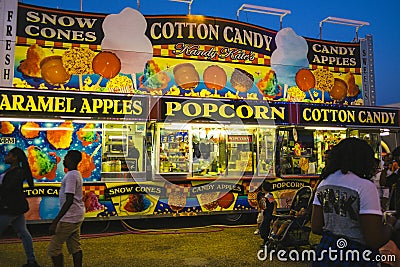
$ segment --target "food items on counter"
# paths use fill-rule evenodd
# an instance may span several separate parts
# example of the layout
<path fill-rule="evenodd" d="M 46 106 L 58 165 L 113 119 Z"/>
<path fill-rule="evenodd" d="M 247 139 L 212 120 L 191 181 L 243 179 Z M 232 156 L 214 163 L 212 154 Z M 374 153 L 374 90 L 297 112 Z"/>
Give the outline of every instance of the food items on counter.
<path fill-rule="evenodd" d="M 146 88 L 148 91 L 157 90 L 159 91 L 167 87 L 168 84 L 170 80 L 170 78 L 165 72 L 161 70 L 157 63 L 153 60 L 150 60 L 146 63 L 143 75 L 139 78 L 140 84 L 140 86 Z"/>
<path fill-rule="evenodd" d="M 226 209 L 230 207 L 233 203 L 235 198 L 232 192 L 227 192 L 229 193 L 221 193 L 217 201 L 218 204 L 221 208 Z"/>
<path fill-rule="evenodd" d="M 45 53 L 43 49 L 43 48 L 36 44 L 32 44 L 28 49 L 26 55 L 26 59 L 22 61 L 21 62 L 19 68 L 20 71 L 25 75 L 31 77 L 41 78 L 42 77 L 41 73 L 41 69 L 40 65 L 41 61 L 45 58 Z"/>
<path fill-rule="evenodd" d="M 2 134 L 9 135 L 7 134 L 12 134 L 14 132 L 15 128 L 15 126 L 10 122 L 6 121 L 2 121 L 1 123 L 1 127 L 0 132 Z"/>
<path fill-rule="evenodd" d="M 294 150 L 292 151 L 294 151 L 294 155 L 297 156 L 301 156 L 301 151 L 302 149 L 300 144 L 296 142 L 294 146 Z"/>
<path fill-rule="evenodd" d="M 335 78 L 334 80 L 334 84 L 332 88 L 329 92 L 330 95 L 332 99 L 337 101 L 341 101 L 346 97 L 347 93 L 347 85 L 345 81 L 339 78 Z"/>
<path fill-rule="evenodd" d="M 28 139 L 32 139 L 38 137 L 39 135 L 40 129 L 40 125 L 34 122 L 28 122 L 22 125 L 20 130 L 22 135 L 26 138 Z"/>
<path fill-rule="evenodd" d="M 355 82 L 355 78 L 353 74 L 354 73 L 349 72 L 344 75 L 343 80 L 346 82 L 347 86 L 347 96 L 349 97 L 353 97 L 359 94 L 360 91 L 358 86 Z"/>
<path fill-rule="evenodd" d="M 246 92 L 252 88 L 254 82 L 254 78 L 252 74 L 251 74 L 245 70 L 239 68 L 235 68 L 231 76 L 231 77 L 230 81 L 233 88 L 238 92 Z"/>
<path fill-rule="evenodd" d="M 204 70 L 203 76 L 203 80 L 206 87 L 210 89 L 215 90 L 215 94 L 217 94 L 217 91 L 223 89 L 225 86 L 227 81 L 227 77 L 226 73 L 224 69 L 216 65 L 212 65 L 208 67 Z"/>
<path fill-rule="evenodd" d="M 45 178 L 49 180 L 54 180 L 56 176 L 56 172 L 58 163 L 60 162 L 60 158 L 54 152 L 50 152 L 47 154 L 38 147 L 34 146 L 29 146 L 27 150 L 27 154 L 28 162 L 30 166 L 32 173 L 33 177 L 39 180 Z"/>
<path fill-rule="evenodd" d="M 262 95 L 266 97 L 273 97 L 279 93 L 281 88 L 278 84 L 277 76 L 276 75 L 275 71 L 271 70 L 266 73 L 265 77 L 259 80 L 256 85 Z"/>
<path fill-rule="evenodd" d="M 193 64 L 189 63 L 183 63 L 175 66 L 173 70 L 174 76 L 175 81 L 177 85 L 183 89 L 188 90 L 192 90 L 198 86 L 200 80 L 199 75 Z"/>
<path fill-rule="evenodd" d="M 71 121 L 67 121 L 62 123 L 58 126 L 46 132 L 46 136 L 49 143 L 50 144 L 56 149 L 65 149 L 69 148 L 72 142 L 72 136 L 74 129 L 73 125 Z"/>
<path fill-rule="evenodd" d="M 43 59 L 40 64 L 41 71 L 41 75 L 46 82 L 52 85 L 62 85 L 68 82 L 71 78 L 71 74 L 67 72 L 63 64 L 61 56 L 50 56 Z"/>
<path fill-rule="evenodd" d="M 104 210 L 105 206 L 100 203 L 97 195 L 92 191 L 88 192 L 86 192 L 83 197 L 83 201 L 85 206 L 85 212 L 89 212 L 98 211 Z"/>
<path fill-rule="evenodd" d="M 299 165 L 301 169 L 304 173 L 307 173 L 309 168 L 309 159 L 304 157 L 301 157 L 299 160 Z"/>

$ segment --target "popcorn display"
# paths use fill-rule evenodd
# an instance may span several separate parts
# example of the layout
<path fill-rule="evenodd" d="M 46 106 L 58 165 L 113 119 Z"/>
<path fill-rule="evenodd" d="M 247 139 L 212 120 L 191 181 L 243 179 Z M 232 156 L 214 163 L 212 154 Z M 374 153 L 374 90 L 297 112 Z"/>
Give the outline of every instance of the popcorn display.
<path fill-rule="evenodd" d="M 329 92 L 332 88 L 334 84 L 334 77 L 332 73 L 328 70 L 319 68 L 319 69 L 314 70 L 313 75 L 314 73 L 315 81 L 315 89 L 320 90 L 322 93 L 322 102 L 324 102 L 324 91 Z"/>
<path fill-rule="evenodd" d="M 288 101 L 295 102 L 301 102 L 305 99 L 306 95 L 298 86 L 293 86 L 289 88 L 287 92 L 287 97 Z"/>
<path fill-rule="evenodd" d="M 66 50 L 62 56 L 62 63 L 68 74 L 73 75 L 79 75 L 79 89 L 82 90 L 83 86 L 82 75 L 87 74 L 93 74 L 92 62 L 96 54 L 91 49 L 83 47 L 73 47 L 68 50 Z"/>

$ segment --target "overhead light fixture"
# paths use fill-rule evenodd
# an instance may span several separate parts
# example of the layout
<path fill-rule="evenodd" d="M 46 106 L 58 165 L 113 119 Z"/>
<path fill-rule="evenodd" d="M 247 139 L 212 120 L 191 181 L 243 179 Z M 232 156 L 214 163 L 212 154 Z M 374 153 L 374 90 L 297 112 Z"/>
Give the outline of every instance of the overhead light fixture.
<path fill-rule="evenodd" d="M 239 20 L 239 15 L 240 11 L 244 11 L 258 13 L 272 15 L 279 16 L 280 18 L 280 29 L 282 29 L 282 18 L 288 14 L 292 14 L 290 10 L 286 10 L 268 7 L 252 5 L 250 4 L 244 4 L 236 11 L 237 20 Z"/>
<path fill-rule="evenodd" d="M 168 0 L 174 2 L 178 2 L 187 3 L 188 5 L 188 15 L 191 15 L 191 6 L 194 0 Z"/>
<path fill-rule="evenodd" d="M 356 36 L 355 40 L 358 41 L 358 31 L 360 27 L 364 26 L 368 26 L 370 25 L 369 22 L 360 21 L 348 19 L 333 17 L 328 17 L 319 22 L 320 32 L 320 39 L 322 39 L 322 27 L 324 23 L 340 24 L 343 25 L 356 27 Z"/>

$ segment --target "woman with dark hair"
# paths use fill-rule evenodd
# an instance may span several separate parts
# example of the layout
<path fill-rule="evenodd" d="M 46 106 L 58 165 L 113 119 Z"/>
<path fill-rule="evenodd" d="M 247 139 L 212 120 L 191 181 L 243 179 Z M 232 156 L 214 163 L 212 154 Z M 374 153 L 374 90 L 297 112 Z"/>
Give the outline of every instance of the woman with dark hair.
<path fill-rule="evenodd" d="M 312 233 L 323 236 L 316 252 L 318 260 L 314 262 L 313 266 L 346 266 L 377 266 L 374 256 L 379 253 L 378 249 L 389 241 L 395 221 L 393 215 L 387 218 L 386 224 L 383 223 L 378 190 L 370 179 L 376 170 L 376 162 L 373 151 L 366 141 L 355 138 L 347 138 L 338 143 L 329 153 L 326 167 L 321 175 L 321 181 L 317 188 L 313 204 L 312 225 Z M 325 254 L 333 250 L 337 251 L 333 258 Z M 362 256 L 368 250 L 373 252 L 366 255 L 370 260 Z"/>
<path fill-rule="evenodd" d="M 30 188 L 34 187 L 32 174 L 25 154 L 21 149 L 16 147 L 9 151 L 5 158 L 5 163 L 11 165 L 4 173 L 0 175 L 0 233 L 1 235 L 10 223 L 22 241 L 27 259 L 27 263 L 23 266 L 39 266 L 35 259 L 32 239 L 31 235 L 26 226 L 24 214 L 30 209 L 23 190 L 23 184 L 26 179 Z"/>

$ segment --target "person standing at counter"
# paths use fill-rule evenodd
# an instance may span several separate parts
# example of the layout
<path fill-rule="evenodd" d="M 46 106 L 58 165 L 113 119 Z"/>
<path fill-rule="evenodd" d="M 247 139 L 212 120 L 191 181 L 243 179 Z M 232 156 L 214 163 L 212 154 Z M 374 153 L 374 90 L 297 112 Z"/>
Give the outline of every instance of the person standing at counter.
<path fill-rule="evenodd" d="M 313 203 L 312 224 L 312 233 L 323 236 L 317 248 L 317 258 L 321 261 L 314 261 L 313 266 L 349 266 L 377 266 L 377 262 L 369 261 L 360 256 L 357 261 L 350 259 L 336 257 L 336 261 L 326 256 L 322 258 L 323 253 L 330 249 L 340 250 L 345 255 L 349 255 L 348 251 L 358 250 L 360 255 L 367 250 L 374 252 L 368 256 L 372 259 L 379 253 L 378 249 L 389 241 L 395 221 L 393 216 L 388 217 L 384 226 L 378 191 L 375 185 L 370 179 L 375 172 L 376 166 L 373 150 L 366 141 L 355 138 L 347 138 L 338 143 L 330 152 L 326 167 L 321 175 L 321 181 L 317 188 Z M 343 247 L 338 247 L 343 238 L 347 244 Z"/>
<path fill-rule="evenodd" d="M 273 218 L 273 217 L 277 212 L 277 203 L 271 192 L 272 191 L 272 187 L 271 183 L 264 181 L 262 185 L 262 189 L 265 194 L 265 207 L 263 210 L 263 219 L 260 225 L 259 229 L 260 235 L 263 240 L 263 242 L 262 246 L 264 246 L 267 242 L 271 226 L 271 222 Z"/>
<path fill-rule="evenodd" d="M 22 241 L 28 263 L 22 266 L 39 266 L 35 258 L 32 237 L 27 228 L 24 214 L 29 210 L 29 205 L 26 199 L 23 189 L 23 183 L 25 179 L 32 190 L 34 185 L 32 174 L 25 153 L 19 148 L 15 147 L 9 151 L 5 158 L 5 163 L 11 165 L 4 173 L 0 175 L 0 233 L 1 235 L 10 223 Z"/>
<path fill-rule="evenodd" d="M 55 267 L 59 267 L 63 266 L 63 257 L 62 248 L 64 243 L 66 242 L 69 253 L 72 254 L 73 258 L 74 267 L 82 267 L 82 251 L 80 239 L 80 233 L 81 225 L 84 219 L 85 207 L 82 198 L 83 198 L 82 187 L 83 182 L 81 173 L 77 169 L 78 165 L 82 158 L 81 152 L 76 150 L 69 150 L 66 155 L 63 162 L 64 166 L 68 171 L 62 181 L 59 193 L 60 204 L 61 208 L 58 214 L 53 221 L 49 228 L 49 232 L 52 236 L 48 249 L 48 254 L 52 259 L 53 264 Z"/>
<path fill-rule="evenodd" d="M 398 147 L 393 150 L 392 155 L 392 162 L 385 162 L 381 177 L 382 182 L 390 189 L 389 210 L 395 210 L 400 213 L 400 173 L 398 167 L 398 163 L 400 163 L 400 147 Z"/>

